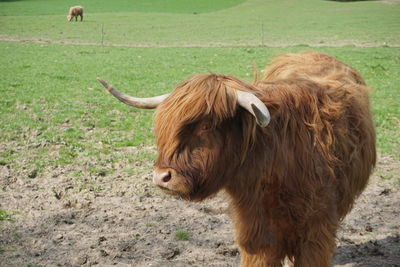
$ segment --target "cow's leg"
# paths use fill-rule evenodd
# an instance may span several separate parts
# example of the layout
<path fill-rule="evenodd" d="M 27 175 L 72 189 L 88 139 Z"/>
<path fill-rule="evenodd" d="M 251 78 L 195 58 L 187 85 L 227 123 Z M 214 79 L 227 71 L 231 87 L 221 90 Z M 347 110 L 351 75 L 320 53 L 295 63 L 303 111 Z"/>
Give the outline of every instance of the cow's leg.
<path fill-rule="evenodd" d="M 332 258 L 336 247 L 335 240 L 337 225 L 332 225 L 331 227 L 327 226 L 321 226 L 313 228 L 308 236 L 308 240 L 301 244 L 298 251 L 300 251 L 295 255 L 294 266 L 297 267 L 306 267 L 310 266 L 317 267 L 327 267 L 331 266 Z"/>
<path fill-rule="evenodd" d="M 77 17 L 79 16 L 75 16 L 75 20 L 77 21 Z"/>
<path fill-rule="evenodd" d="M 83 21 L 83 15 L 80 15 L 81 21 Z"/>
<path fill-rule="evenodd" d="M 255 254 L 251 254 L 247 253 L 244 249 L 240 249 L 241 259 L 241 266 L 244 267 L 282 267 L 282 259 L 271 254 L 268 250 Z"/>

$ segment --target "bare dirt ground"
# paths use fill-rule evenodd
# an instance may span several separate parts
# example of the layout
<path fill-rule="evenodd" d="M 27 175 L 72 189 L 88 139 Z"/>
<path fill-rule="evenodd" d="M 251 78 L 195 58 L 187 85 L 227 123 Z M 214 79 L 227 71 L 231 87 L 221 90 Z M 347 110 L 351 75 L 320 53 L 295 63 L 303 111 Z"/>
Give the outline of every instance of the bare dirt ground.
<path fill-rule="evenodd" d="M 151 184 L 152 163 L 145 160 L 130 166 L 123 162 L 103 166 L 122 170 L 129 167 L 135 170 L 135 176 L 119 170 L 110 174 L 105 172 L 91 173 L 86 170 L 96 162 L 82 160 L 80 165 L 60 167 L 48 167 L 36 175 L 28 169 L 14 168 L 8 165 L 0 165 L 0 208 L 9 211 L 13 217 L 11 221 L 0 221 L 0 266 L 111 266 L 238 266 L 240 256 L 234 243 L 226 196 L 222 193 L 211 199 L 201 203 L 191 203 L 165 195 Z M 400 266 L 400 162 L 388 156 L 380 156 L 378 165 L 367 189 L 359 199 L 351 214 L 344 220 L 342 229 L 338 235 L 338 247 L 333 266 Z M 144 149 L 154 151 L 154 148 L 130 148 L 114 150 L 113 154 L 117 156 L 139 153 Z M 79 169 L 83 174 L 80 178 L 72 175 Z"/>

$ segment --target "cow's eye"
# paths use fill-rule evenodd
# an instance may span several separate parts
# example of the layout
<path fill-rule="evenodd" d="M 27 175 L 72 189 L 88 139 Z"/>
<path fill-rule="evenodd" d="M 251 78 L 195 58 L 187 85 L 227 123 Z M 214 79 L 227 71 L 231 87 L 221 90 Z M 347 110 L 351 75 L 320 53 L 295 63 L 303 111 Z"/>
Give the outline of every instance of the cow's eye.
<path fill-rule="evenodd" d="M 203 131 L 207 131 L 211 129 L 211 125 L 209 124 L 204 124 L 203 126 L 202 124 L 202 129 Z"/>
<path fill-rule="evenodd" d="M 202 132 L 210 131 L 212 128 L 212 124 L 208 122 L 204 123 L 203 123 L 200 128 Z"/>

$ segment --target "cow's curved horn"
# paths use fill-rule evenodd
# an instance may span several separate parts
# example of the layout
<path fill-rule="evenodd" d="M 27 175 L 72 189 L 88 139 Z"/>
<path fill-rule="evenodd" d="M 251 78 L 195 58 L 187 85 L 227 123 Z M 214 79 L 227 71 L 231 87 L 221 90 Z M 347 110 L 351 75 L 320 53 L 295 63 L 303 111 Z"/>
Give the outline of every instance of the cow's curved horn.
<path fill-rule="evenodd" d="M 119 91 L 114 88 L 108 84 L 103 80 L 99 78 L 96 79 L 114 96 L 119 100 L 125 104 L 139 108 L 146 109 L 153 109 L 155 108 L 171 94 L 167 94 L 149 98 L 138 98 L 130 96 Z"/>
<path fill-rule="evenodd" d="M 253 94 L 252 93 L 236 90 L 237 95 L 238 99 L 238 104 L 252 114 L 256 119 L 257 124 L 262 127 L 266 127 L 269 124 L 270 120 L 270 114 L 267 107 L 265 105 L 260 99 Z"/>

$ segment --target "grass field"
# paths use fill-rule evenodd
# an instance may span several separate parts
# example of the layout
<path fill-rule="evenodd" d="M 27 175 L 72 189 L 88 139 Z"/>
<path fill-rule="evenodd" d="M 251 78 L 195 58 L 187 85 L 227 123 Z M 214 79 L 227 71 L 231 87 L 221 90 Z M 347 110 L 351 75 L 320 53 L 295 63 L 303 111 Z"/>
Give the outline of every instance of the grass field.
<path fill-rule="evenodd" d="M 0 42 L 1 61 L 0 82 L 0 123 L 1 127 L 0 142 L 4 144 L 0 152 L 0 163 L 5 164 L 20 162 L 22 166 L 27 161 L 40 169 L 47 165 L 68 164 L 78 163 L 83 156 L 99 158 L 105 153 L 111 153 L 113 147 L 134 146 L 150 146 L 154 144 L 151 126 L 153 112 L 131 109 L 119 103 L 103 91 L 95 80 L 98 75 L 131 94 L 142 96 L 154 95 L 170 91 L 178 82 L 195 73 L 213 72 L 233 75 L 248 81 L 252 80 L 252 62 L 256 61 L 260 70 L 276 54 L 312 49 L 308 46 L 271 47 L 241 46 L 260 42 L 259 32 L 247 23 L 264 24 L 266 33 L 264 41 L 268 43 L 313 43 L 328 36 L 335 46 L 352 39 L 357 43 L 380 44 L 384 42 L 399 44 L 399 20 L 394 18 L 400 9 L 400 5 L 389 5 L 373 1 L 346 3 L 327 1 L 281 1 L 279 5 L 271 1 L 221 1 L 219 5 L 213 6 L 214 12 L 206 8 L 199 10 L 200 15 L 189 14 L 180 1 L 172 1 L 174 9 L 161 13 L 150 13 L 164 7 L 160 1 L 154 1 L 153 9 L 143 10 L 139 8 L 141 1 L 132 2 L 130 14 L 126 1 L 120 0 L 112 8 L 107 4 L 96 3 L 96 7 L 90 14 L 91 6 L 87 4 L 88 16 L 83 23 L 68 23 L 61 8 L 61 1 L 51 2 L 41 15 L 39 7 L 45 6 L 48 1 L 1 1 L 0 35 L 19 39 L 47 37 L 50 41 L 98 42 L 100 32 L 92 33 L 93 28 L 104 22 L 106 43 L 138 45 L 169 46 L 173 44 L 196 43 L 206 46 L 212 46 L 220 42 L 231 42 L 241 45 L 236 47 L 120 47 L 95 45 L 47 44 L 12 42 Z M 372 88 L 372 102 L 378 136 L 378 145 L 381 152 L 400 157 L 399 117 L 400 47 L 336 47 L 322 46 L 314 49 L 330 54 L 350 64 L 359 70 Z M 58 152 L 55 156 L 49 156 L 56 145 Z M 155 155 L 147 154 L 139 156 L 151 158 Z M 126 27 L 132 28 L 132 32 L 126 31 Z"/>
<path fill-rule="evenodd" d="M 65 42 L 82 42 L 94 44 L 105 44 L 159 46 L 179 46 L 242 45 L 272 45 L 277 46 L 300 45 L 371 45 L 400 44 L 400 4 L 396 0 L 343 2 L 320 0 L 285 1 L 259 0 L 237 1 L 230 0 L 218 1 L 205 0 L 199 1 L 168 0 L 136 1 L 119 0 L 115 1 L 92 1 L 85 3 L 85 18 L 83 23 L 66 23 L 66 15 L 68 8 L 74 1 L 26 0 L 22 1 L 0 2 L 0 38 L 37 39 Z M 198 3 L 198 8 L 192 9 L 181 2 Z M 145 3 L 148 9 L 138 8 Z"/>
<path fill-rule="evenodd" d="M 5 143 L 12 141 L 18 146 L 28 146 L 33 153 L 13 151 L 16 147 L 10 146 L 1 155 L 1 160 L 8 163 L 29 156 L 31 162 L 42 168 L 46 164 L 63 164 L 78 163 L 81 157 L 90 156 L 101 158 L 103 153 L 112 153 L 112 148 L 122 146 L 154 145 L 151 125 L 153 111 L 133 109 L 123 105 L 107 94 L 95 80 L 97 76 L 103 77 L 117 87 L 133 95 L 144 96 L 155 95 L 168 92 L 180 81 L 194 73 L 201 72 L 214 72 L 234 75 L 250 82 L 252 78 L 252 61 L 256 61 L 260 70 L 274 55 L 285 52 L 293 52 L 309 49 L 308 47 L 274 48 L 146 48 L 97 47 L 58 45 L 28 44 L 0 42 L 0 50 L 5 52 L 2 59 L 4 64 L 0 76 L 2 83 L 0 105 L 2 131 L 0 142 Z M 353 66 L 360 70 L 369 85 L 373 87 L 372 101 L 378 136 L 378 145 L 381 151 L 399 156 L 399 111 L 398 96 L 400 48 L 365 48 L 361 49 L 353 47 L 335 48 L 317 48 L 346 62 L 351 62 Z M 49 159 L 48 156 L 55 145 L 60 149 L 60 155 Z"/>
<path fill-rule="evenodd" d="M 81 5 L 88 9 L 91 13 L 116 12 L 151 12 L 174 13 L 204 13 L 216 11 L 234 6 L 245 1 L 243 0 L 221 0 L 217 1 L 209 0 L 198 0 L 194 1 L 180 0 L 152 0 L 148 1 L 138 0 L 116 0 L 110 1 L 92 0 L 88 2 L 72 0 L 55 0 L 51 1 L 45 0 L 27 0 L 23 1 L 0 1 L 3 7 L 0 11 L 0 15 L 12 16 L 29 15 L 55 15 L 64 14 L 70 6 Z"/>

